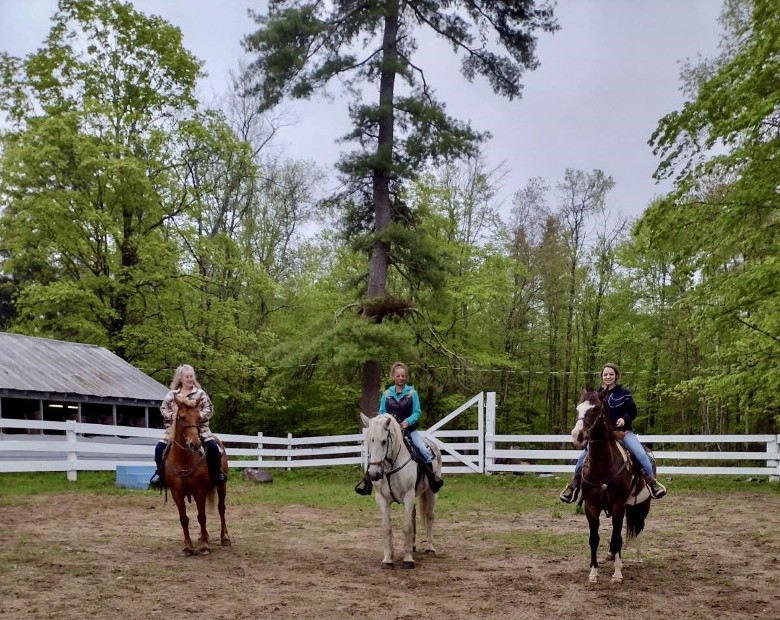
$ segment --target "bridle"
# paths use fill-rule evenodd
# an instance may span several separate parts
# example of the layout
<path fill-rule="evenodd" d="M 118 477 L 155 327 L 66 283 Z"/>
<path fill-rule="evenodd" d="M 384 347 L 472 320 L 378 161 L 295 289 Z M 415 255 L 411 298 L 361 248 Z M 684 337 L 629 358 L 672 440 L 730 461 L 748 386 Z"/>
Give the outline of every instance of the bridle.
<path fill-rule="evenodd" d="M 394 449 L 393 432 L 389 427 L 386 432 L 387 436 L 385 451 L 383 458 L 377 461 L 368 461 L 369 467 L 374 466 L 379 467 L 382 473 L 379 479 L 384 478 L 387 480 L 389 492 L 391 496 L 396 503 L 400 503 L 393 492 L 391 482 L 391 476 L 405 467 L 412 460 L 411 453 L 408 457 L 405 462 L 398 466 L 393 467 L 393 463 L 397 460 L 401 450 L 401 445 Z"/>
<path fill-rule="evenodd" d="M 604 437 L 595 439 L 591 438 L 591 429 L 600 421 L 605 426 L 607 426 L 606 410 L 602 403 L 599 413 L 585 431 L 587 447 L 587 451 L 586 462 L 590 461 L 592 452 L 589 448 L 591 443 L 605 442 L 611 439 L 609 433 Z M 582 483 L 592 487 L 599 487 L 602 493 L 606 493 L 610 485 L 621 475 L 628 465 L 628 461 L 624 459 L 620 467 L 617 471 L 607 482 L 597 483 L 586 480 L 585 475 L 585 467 L 583 466 L 581 477 Z M 578 421 L 582 421 L 584 427 L 586 412 L 578 414 Z"/>

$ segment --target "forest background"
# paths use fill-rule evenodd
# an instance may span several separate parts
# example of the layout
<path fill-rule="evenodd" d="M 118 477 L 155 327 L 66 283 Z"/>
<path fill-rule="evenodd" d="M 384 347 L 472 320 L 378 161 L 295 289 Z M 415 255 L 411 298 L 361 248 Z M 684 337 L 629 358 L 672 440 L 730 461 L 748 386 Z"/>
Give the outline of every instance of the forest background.
<path fill-rule="evenodd" d="M 176 365 L 191 362 L 215 403 L 214 430 L 225 432 L 312 435 L 354 432 L 362 409 L 370 414 L 393 361 L 404 360 L 422 399 L 424 428 L 482 390 L 497 392 L 498 433 L 567 432 L 580 388 L 597 386 L 602 362 L 618 362 L 640 408 L 640 433 L 776 433 L 780 419 L 780 307 L 778 303 L 780 208 L 780 7 L 767 0 L 725 0 L 721 17 L 723 33 L 719 56 L 682 67 L 686 104 L 661 119 L 649 142 L 659 158 L 658 178 L 675 178 L 674 191 L 656 200 L 634 221 L 608 211 L 604 202 L 614 184 L 607 171 L 566 169 L 559 179 L 534 179 L 514 193 L 510 219 L 502 218 L 497 198 L 505 170 L 485 164 L 489 137 L 446 115 L 411 56 L 415 29 L 432 28 L 462 50 L 465 76 L 485 75 L 499 96 L 517 97 L 522 71 L 534 69 L 534 32 L 557 28 L 552 10 L 543 3 L 498 1 L 474 11 L 475 2 L 339 3 L 326 8 L 274 1 L 244 44 L 256 60 L 234 77 L 234 89 L 219 108 L 205 106 L 193 95 L 202 70 L 175 26 L 114 0 L 61 0 L 48 37 L 36 52 L 23 58 L 0 54 L 0 330 L 105 346 L 166 385 Z M 354 129 L 344 140 L 355 148 L 337 164 L 342 183 L 336 195 L 321 195 L 325 172 L 315 162 L 290 160 L 274 150 L 275 104 L 288 97 L 308 97 L 328 81 L 354 100 L 350 108 Z M 473 45 L 489 29 L 497 30 L 505 54 Z"/>

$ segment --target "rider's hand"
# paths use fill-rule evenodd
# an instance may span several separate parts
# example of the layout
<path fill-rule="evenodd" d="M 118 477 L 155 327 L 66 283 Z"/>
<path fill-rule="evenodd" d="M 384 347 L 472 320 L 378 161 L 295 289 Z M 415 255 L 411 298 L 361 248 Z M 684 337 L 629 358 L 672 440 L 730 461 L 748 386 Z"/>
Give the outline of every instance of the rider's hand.
<path fill-rule="evenodd" d="M 622 428 L 625 424 L 625 420 L 622 418 L 618 418 L 618 419 L 616 422 L 616 427 L 618 428 Z"/>
<path fill-rule="evenodd" d="M 406 429 L 409 425 L 407 421 L 403 421 L 401 424 L 401 427 L 404 429 Z"/>

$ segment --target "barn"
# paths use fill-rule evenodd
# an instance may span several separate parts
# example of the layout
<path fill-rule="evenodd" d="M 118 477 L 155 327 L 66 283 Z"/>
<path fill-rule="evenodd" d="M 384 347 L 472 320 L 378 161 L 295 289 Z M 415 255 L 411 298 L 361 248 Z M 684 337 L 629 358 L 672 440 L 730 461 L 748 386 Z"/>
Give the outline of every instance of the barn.
<path fill-rule="evenodd" d="M 93 345 L 26 336 L 2 332 L 0 336 L 0 419 L 20 419 L 54 421 L 74 420 L 80 422 L 155 428 L 162 427 L 159 408 L 168 388 L 106 349 Z M 10 434 L 14 429 L 3 429 Z"/>

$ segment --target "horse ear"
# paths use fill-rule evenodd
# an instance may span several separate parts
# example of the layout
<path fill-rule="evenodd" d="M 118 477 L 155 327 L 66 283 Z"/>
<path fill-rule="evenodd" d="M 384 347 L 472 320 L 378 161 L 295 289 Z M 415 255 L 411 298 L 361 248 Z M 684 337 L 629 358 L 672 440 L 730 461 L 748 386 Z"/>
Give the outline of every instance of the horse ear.
<path fill-rule="evenodd" d="M 385 416 L 384 425 L 386 430 L 389 429 L 391 423 L 394 419 L 392 416 L 388 415 Z"/>
<path fill-rule="evenodd" d="M 371 419 L 362 412 L 360 412 L 360 418 L 362 426 L 363 427 L 368 427 Z"/>

